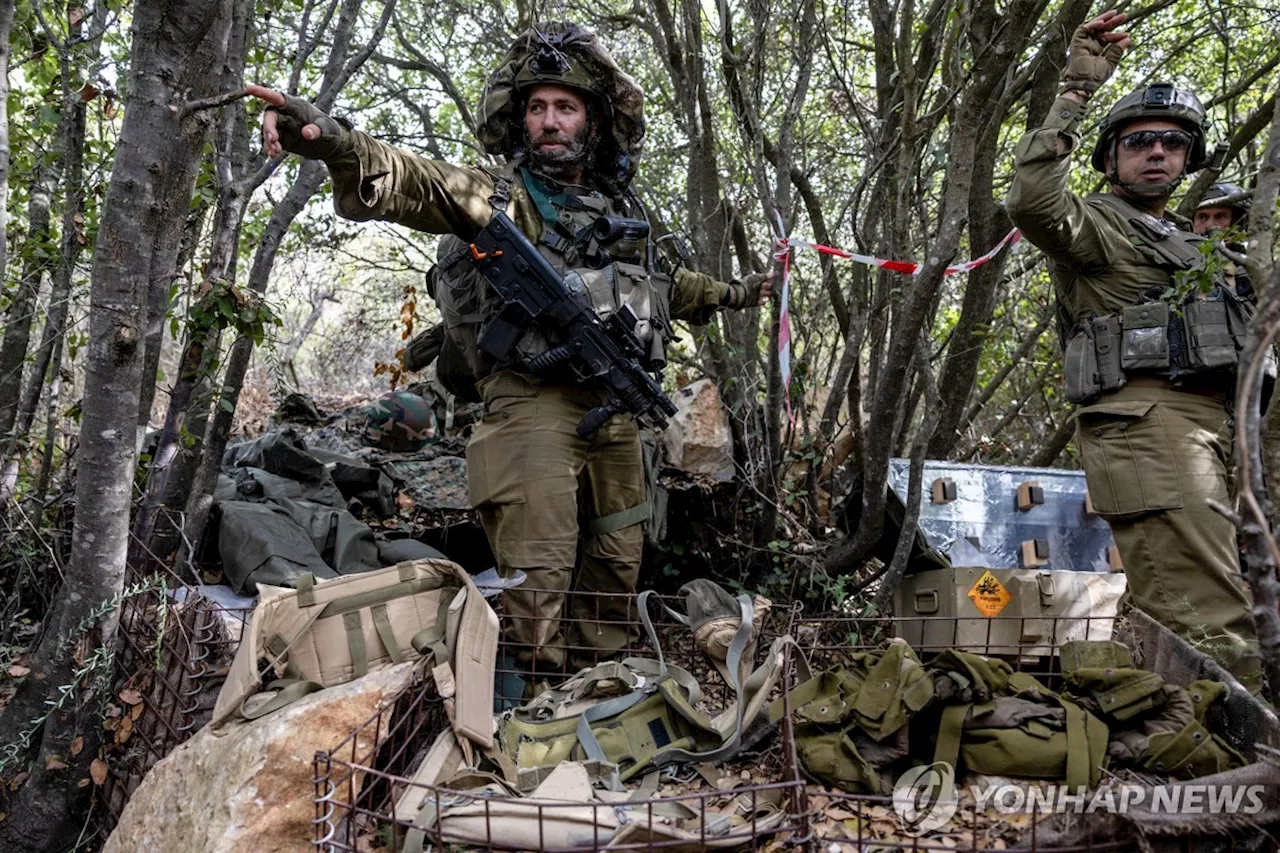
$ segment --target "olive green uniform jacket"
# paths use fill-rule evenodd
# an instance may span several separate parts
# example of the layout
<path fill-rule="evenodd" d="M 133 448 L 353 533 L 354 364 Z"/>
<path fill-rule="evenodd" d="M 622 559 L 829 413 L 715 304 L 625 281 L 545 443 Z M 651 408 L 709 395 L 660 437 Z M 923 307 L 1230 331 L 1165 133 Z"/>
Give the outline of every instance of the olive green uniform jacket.
<path fill-rule="evenodd" d="M 549 385 L 530 375 L 502 369 L 476 384 L 485 402 L 484 422 L 477 424 L 467 448 L 469 499 L 479 512 L 498 565 L 504 573 L 525 572 L 529 580 L 504 595 L 507 644 L 532 674 L 531 683 L 563 672 L 566 665 L 590 664 L 635 639 L 631 594 L 635 592 L 643 545 L 643 530 L 639 522 L 604 531 L 590 522 L 638 509 L 648 499 L 638 429 L 632 419 L 616 416 L 587 440 L 576 435 L 576 425 L 588 411 L 604 402 L 601 391 L 583 387 Z M 387 220 L 429 233 L 452 233 L 467 241 L 491 219 L 495 178 L 483 168 L 464 168 L 415 156 L 357 132 L 351 134 L 352 148 L 326 161 L 333 177 L 336 212 L 351 220 Z M 668 316 L 705 324 L 723 302 L 730 285 L 681 267 L 675 271 Z M 521 182 L 513 181 L 507 213 L 534 243 L 540 238 L 545 222 Z M 561 614 L 577 567 L 577 584 L 569 624 L 561 628 Z M 584 651 L 579 660 L 567 660 L 566 646 Z"/>
<path fill-rule="evenodd" d="M 1124 387 L 1078 410 L 1076 438 L 1094 507 L 1109 521 L 1123 562 L 1133 603 L 1220 661 L 1252 690 L 1260 687 L 1255 630 L 1240 570 L 1234 526 L 1207 506 L 1210 499 L 1230 507 L 1234 502 L 1234 422 L 1230 409 L 1230 376 L 1179 386 L 1157 377 L 1136 376 Z M 1047 256 L 1057 296 L 1073 320 L 1115 314 L 1142 301 L 1144 293 L 1173 283 L 1167 250 L 1186 250 L 1163 240 L 1190 242 L 1200 239 L 1180 232 L 1137 234 L 1129 218 L 1102 196 L 1078 197 L 1067 187 L 1071 155 L 1080 144 L 1078 129 L 1085 107 L 1069 99 L 1058 98 L 1042 128 L 1026 133 L 1016 148 L 1014 177 L 1006 209 L 1023 234 Z"/>

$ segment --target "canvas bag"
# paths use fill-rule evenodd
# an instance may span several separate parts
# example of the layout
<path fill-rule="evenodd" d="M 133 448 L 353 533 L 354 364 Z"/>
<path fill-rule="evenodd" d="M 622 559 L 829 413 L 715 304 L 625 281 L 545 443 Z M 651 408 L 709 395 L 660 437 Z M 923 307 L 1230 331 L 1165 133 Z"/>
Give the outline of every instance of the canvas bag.
<path fill-rule="evenodd" d="M 257 719 L 312 692 L 361 677 L 373 667 L 433 656 L 434 674 L 443 691 L 454 691 L 454 730 L 482 746 L 491 747 L 494 670 L 499 633 L 498 620 L 465 569 L 447 560 L 426 559 L 403 562 L 385 569 L 316 582 L 309 574 L 300 577 L 297 590 L 260 585 L 261 600 L 254 610 L 214 710 L 212 725 L 216 728 L 235 718 Z"/>

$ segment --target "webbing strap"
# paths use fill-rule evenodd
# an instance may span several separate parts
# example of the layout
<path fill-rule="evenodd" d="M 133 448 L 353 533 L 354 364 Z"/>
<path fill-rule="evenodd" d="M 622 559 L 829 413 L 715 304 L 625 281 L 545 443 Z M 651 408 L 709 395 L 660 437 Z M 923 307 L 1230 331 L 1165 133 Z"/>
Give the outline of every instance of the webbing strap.
<path fill-rule="evenodd" d="M 248 697 L 241 703 L 240 712 L 241 716 L 249 720 L 256 720 L 290 704 L 305 696 L 323 689 L 319 683 L 298 679 L 279 679 L 267 685 L 265 692 L 278 691 L 275 696 L 251 708 L 247 707 L 253 699 L 263 697 L 265 693 L 255 693 Z"/>
<path fill-rule="evenodd" d="M 754 618 L 754 607 L 751 597 L 745 593 L 738 596 L 741 614 L 741 623 L 730 644 L 727 657 L 728 679 L 735 696 L 736 708 L 736 722 L 732 733 L 718 748 L 702 751 L 693 751 L 675 748 L 659 752 L 654 758 L 655 764 L 674 762 L 722 761 L 736 752 L 740 746 L 746 702 L 741 681 L 741 666 L 743 653 L 751 638 Z M 766 667 L 774 662 L 772 655 Z"/>
<path fill-rule="evenodd" d="M 397 664 L 403 662 L 403 654 L 395 637 L 389 618 L 388 610 L 386 604 L 378 604 L 371 609 L 372 619 L 378 636 L 393 663 Z"/>
<path fill-rule="evenodd" d="M 325 617 L 343 614 L 419 593 L 431 591 L 447 587 L 457 587 L 459 583 L 456 578 L 439 576 L 400 581 L 393 585 L 335 599 L 325 604 L 320 615 Z"/>
<path fill-rule="evenodd" d="M 368 654 L 363 632 L 361 616 L 359 610 L 343 614 L 344 625 L 347 636 L 348 645 L 356 677 L 362 677 L 368 673 Z"/>
<path fill-rule="evenodd" d="M 944 708 L 941 716 L 934 758 L 935 762 L 946 761 L 954 770 L 958 764 L 964 722 L 972 706 L 972 703 L 951 705 Z"/>
<path fill-rule="evenodd" d="M 299 575 L 296 579 L 297 601 L 299 606 L 305 608 L 312 607 L 315 603 L 314 589 L 315 583 L 314 575 L 307 573 Z"/>
<path fill-rule="evenodd" d="M 648 638 L 658 657 L 659 677 L 665 678 L 667 674 L 667 668 L 662 649 L 650 617 L 648 603 L 655 593 L 653 590 L 645 590 L 640 593 L 637 599 L 637 604 L 640 617 Z"/>
<path fill-rule="evenodd" d="M 685 693 L 690 703 L 697 704 L 701 699 L 701 686 L 695 677 L 685 669 L 674 664 L 661 665 L 652 659 L 631 657 L 623 659 L 621 665 L 635 674 L 655 679 L 670 679 L 675 681 Z"/>
<path fill-rule="evenodd" d="M 450 594 L 442 595 L 438 607 L 436 620 L 434 625 L 419 632 L 412 637 L 410 641 L 411 646 L 422 655 L 426 656 L 429 652 L 434 656 L 436 665 L 450 662 L 451 658 L 446 645 L 448 630 L 449 606 L 459 591 L 455 590 Z"/>
<path fill-rule="evenodd" d="M 1065 784 L 1069 786 L 1089 786 L 1091 766 L 1087 733 L 1085 711 L 1073 703 L 1066 701 L 1060 701 L 1065 713 L 1066 731 L 1066 761 Z"/>
<path fill-rule="evenodd" d="M 643 801 L 652 799 L 657 792 L 659 787 L 661 776 L 661 772 L 655 769 L 648 772 L 642 777 L 638 786 L 631 793 L 628 799 L 630 801 Z"/>
<path fill-rule="evenodd" d="M 585 710 L 579 717 L 575 733 L 587 759 L 605 762 L 609 761 L 590 727 L 592 722 L 617 715 L 639 703 L 653 694 L 643 690 L 636 690 L 623 696 L 603 702 Z M 609 781 L 618 786 L 612 790 L 626 790 L 615 778 Z"/>
<path fill-rule="evenodd" d="M 439 791 L 432 790 L 413 821 L 410 827 L 406 830 L 404 843 L 401 849 L 401 853 L 423 853 L 425 844 L 427 830 L 436 823 L 439 812 Z"/>
<path fill-rule="evenodd" d="M 514 176 L 523 159 L 518 157 L 506 162 L 501 169 L 493 192 L 489 198 L 489 203 L 497 210 L 506 213 L 508 208 L 512 185 Z"/>
<path fill-rule="evenodd" d="M 600 536 L 611 534 L 646 521 L 650 515 L 650 502 L 646 500 L 642 503 L 618 512 L 591 520 L 587 526 L 590 533 Z"/>

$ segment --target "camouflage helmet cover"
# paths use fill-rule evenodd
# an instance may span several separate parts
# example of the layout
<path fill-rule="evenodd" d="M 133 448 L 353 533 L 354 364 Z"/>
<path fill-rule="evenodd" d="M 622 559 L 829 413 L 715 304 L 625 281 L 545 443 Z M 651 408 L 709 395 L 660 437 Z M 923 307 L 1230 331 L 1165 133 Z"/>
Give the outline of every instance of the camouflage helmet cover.
<path fill-rule="evenodd" d="M 607 113 L 611 145 L 602 146 L 618 163 L 599 163 L 624 185 L 631 180 L 642 153 L 645 130 L 642 89 L 634 79 L 622 71 L 595 33 L 572 23 L 546 22 L 529 29 L 516 38 L 502 61 L 486 82 L 478 117 L 477 136 L 487 152 L 504 157 L 512 157 L 521 140 L 513 137 L 522 124 L 523 116 L 515 114 L 523 100 L 521 96 L 528 88 L 540 84 L 560 85 L 583 91 L 599 100 Z"/>
<path fill-rule="evenodd" d="M 386 393 L 369 407 L 363 436 L 365 443 L 392 452 L 413 452 L 419 450 L 437 438 L 438 430 L 435 416 L 428 402 L 421 396 L 405 391 Z"/>
<path fill-rule="evenodd" d="M 1208 166 L 1206 135 L 1207 113 L 1196 95 L 1167 83 L 1152 83 L 1134 90 L 1119 100 L 1111 109 L 1102 123 L 1098 139 L 1092 153 L 1091 164 L 1096 171 L 1106 173 L 1106 154 L 1112 150 L 1118 134 L 1127 124 L 1144 119 L 1164 119 L 1182 125 L 1193 137 L 1185 168 L 1187 174 Z"/>

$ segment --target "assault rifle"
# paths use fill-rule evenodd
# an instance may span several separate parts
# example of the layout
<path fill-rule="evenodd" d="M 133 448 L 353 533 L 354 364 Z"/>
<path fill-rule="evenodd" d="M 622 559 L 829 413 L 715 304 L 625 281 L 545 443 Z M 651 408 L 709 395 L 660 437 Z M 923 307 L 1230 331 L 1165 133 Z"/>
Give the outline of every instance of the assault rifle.
<path fill-rule="evenodd" d="M 498 211 L 471 243 L 470 250 L 478 268 L 505 304 L 485 326 L 478 340 L 479 349 L 496 362 L 508 359 L 521 333 L 534 322 L 556 331 L 566 342 L 524 363 L 523 367 L 537 376 L 567 364 L 581 383 L 596 379 L 607 392 L 608 402 L 590 411 L 577 426 L 577 433 L 586 439 L 617 413 L 629 413 L 638 420 L 664 429 L 677 408 L 640 364 L 647 350 L 635 334 L 636 315 L 626 304 L 603 321 L 591 306 L 582 277 L 573 271 L 563 276 L 551 265 L 505 213 Z"/>

